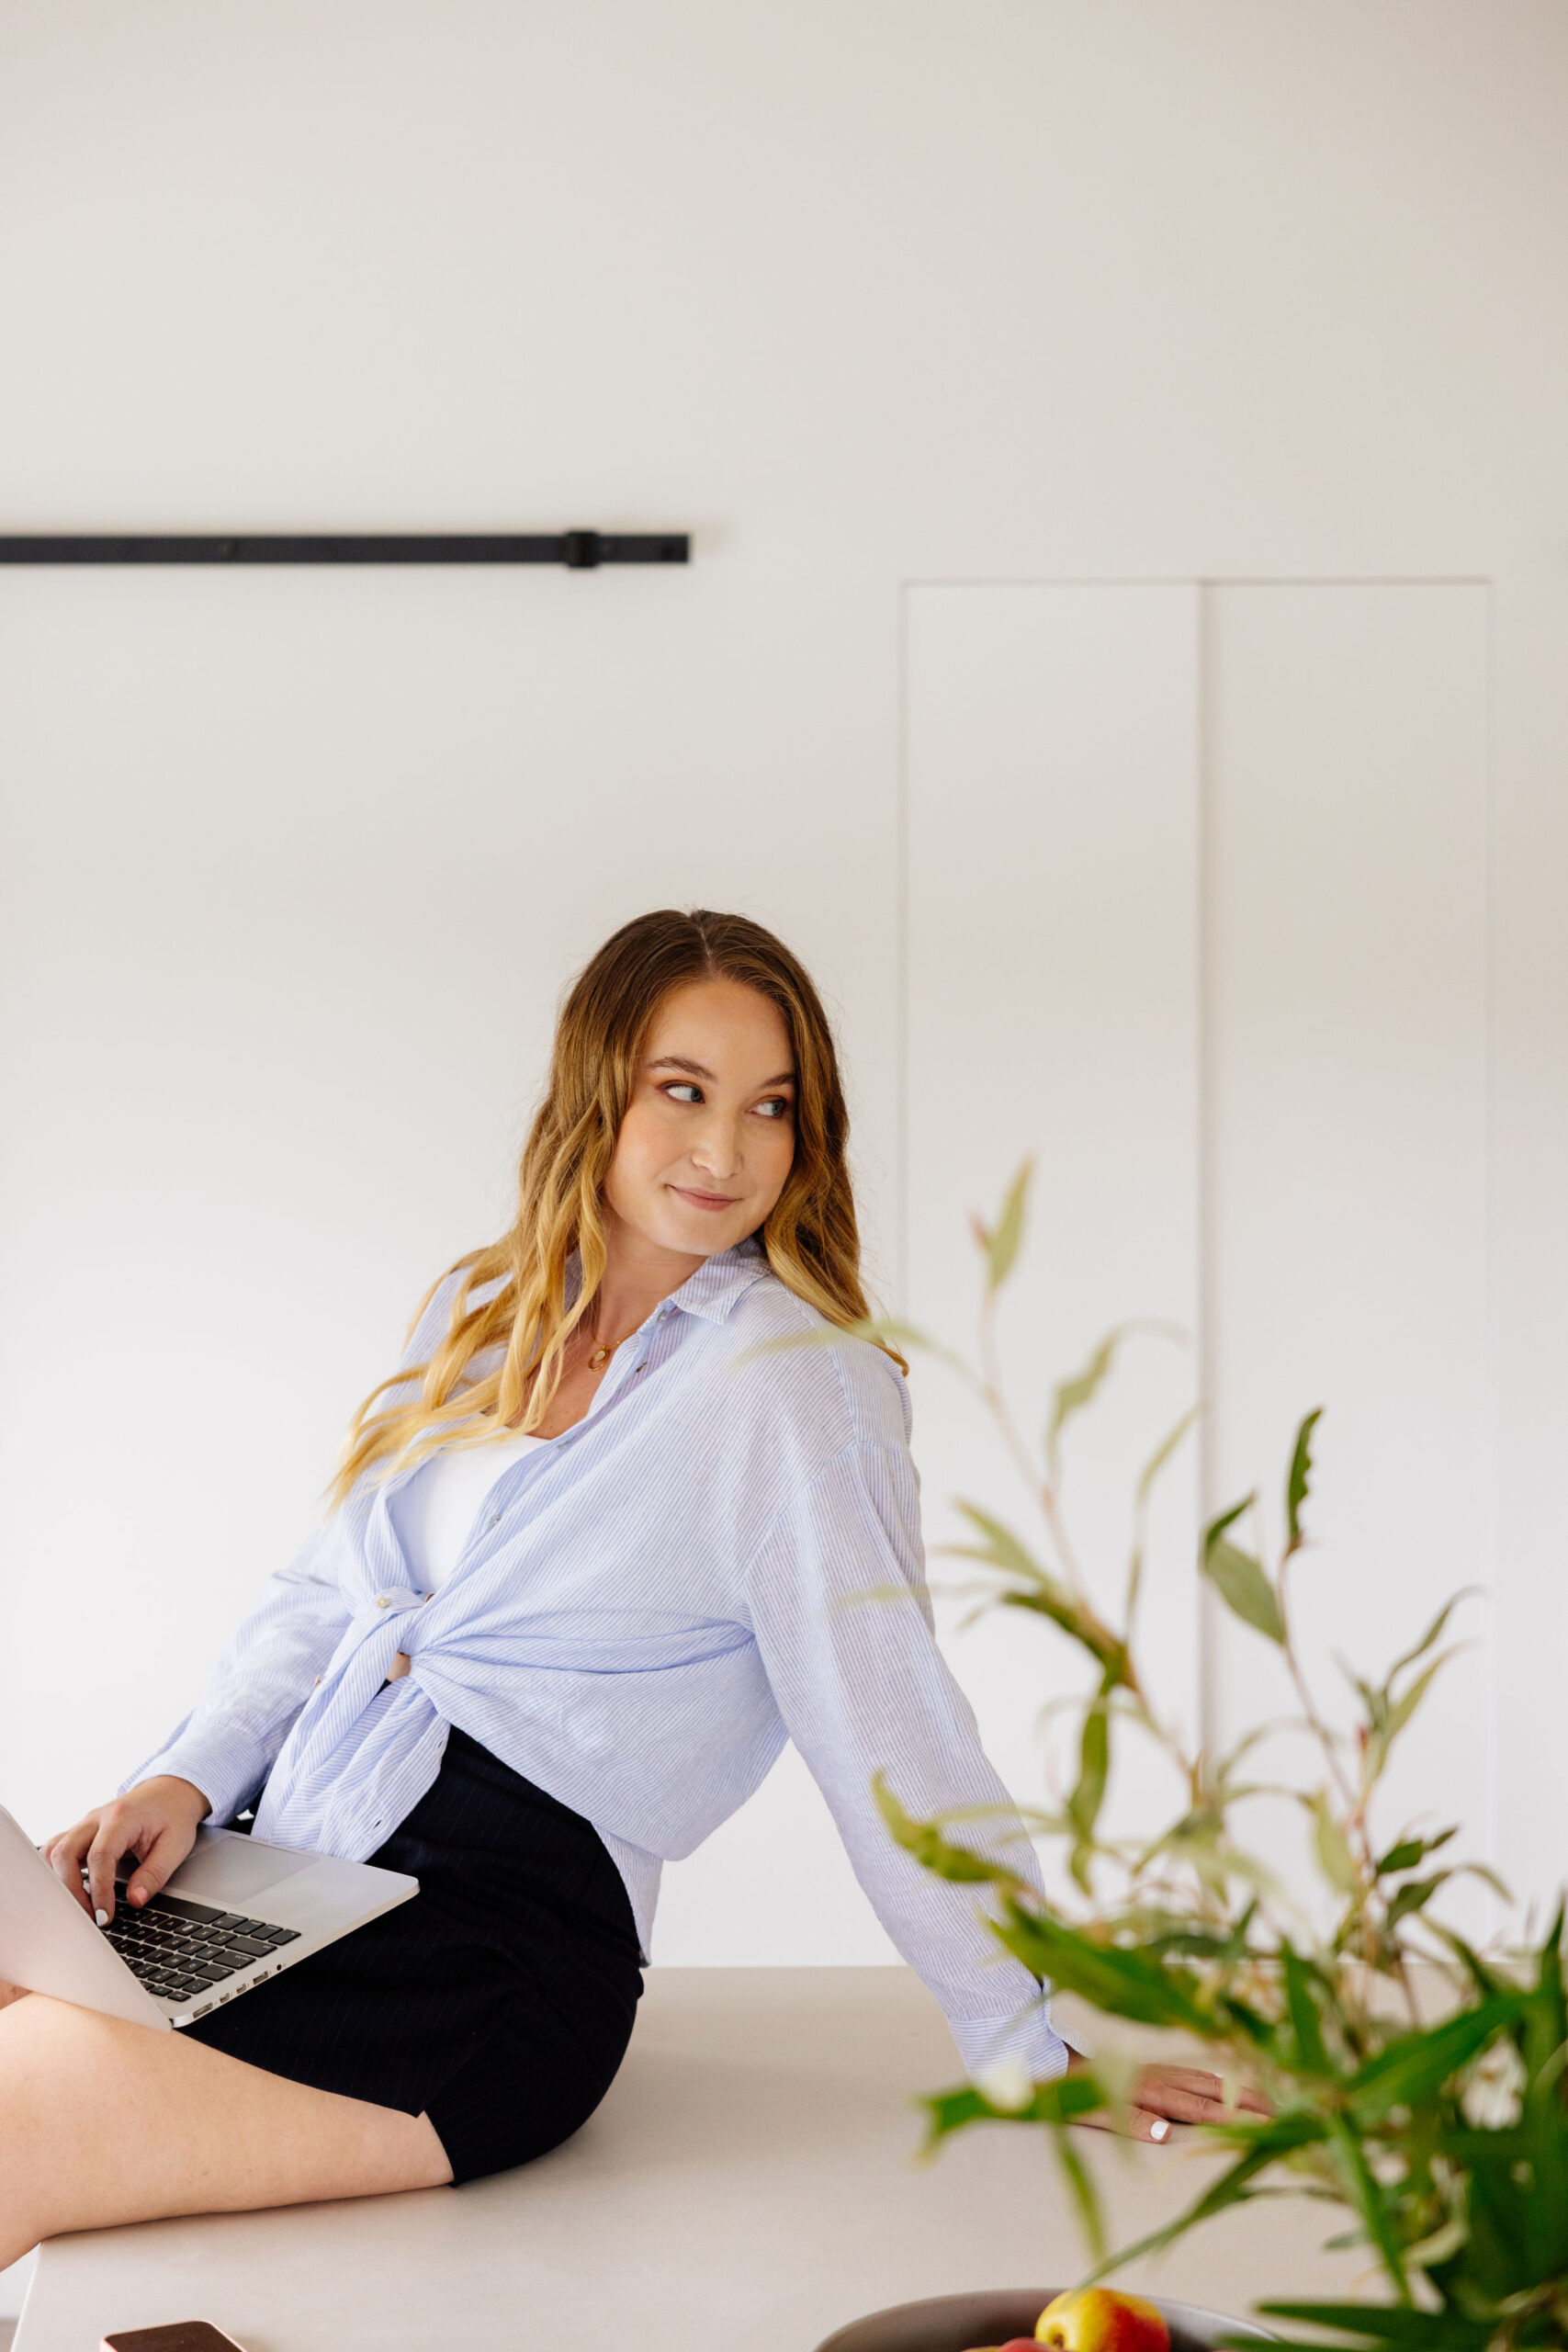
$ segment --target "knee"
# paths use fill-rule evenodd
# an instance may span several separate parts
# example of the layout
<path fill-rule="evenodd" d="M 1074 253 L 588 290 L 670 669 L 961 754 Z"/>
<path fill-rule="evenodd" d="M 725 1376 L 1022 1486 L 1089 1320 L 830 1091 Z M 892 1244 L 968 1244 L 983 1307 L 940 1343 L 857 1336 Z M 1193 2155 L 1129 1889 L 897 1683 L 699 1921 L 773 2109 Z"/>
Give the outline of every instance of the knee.
<path fill-rule="evenodd" d="M 38 2013 L 51 2005 L 9 1984 L 0 1988 L 0 2268 L 31 2251 L 40 2237 L 34 2190 L 40 2151 L 37 2144 L 41 2110 L 38 2089 Z"/>
<path fill-rule="evenodd" d="M 69 2158 L 59 2125 L 62 2080 L 70 2073 L 72 2046 L 80 2041 L 83 2022 L 91 2025 L 93 2014 L 44 1996 L 24 1993 L 0 2006 L 0 2268 L 32 2250 L 56 2225 L 52 2218 L 59 2202 L 60 2176 Z"/>

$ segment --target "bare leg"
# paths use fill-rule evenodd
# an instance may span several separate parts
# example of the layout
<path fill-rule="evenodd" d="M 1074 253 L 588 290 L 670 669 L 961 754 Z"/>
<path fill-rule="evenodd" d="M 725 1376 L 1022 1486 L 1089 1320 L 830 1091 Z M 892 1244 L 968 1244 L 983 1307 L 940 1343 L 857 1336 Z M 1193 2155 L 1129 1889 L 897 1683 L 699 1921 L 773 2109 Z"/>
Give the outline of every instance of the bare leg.
<path fill-rule="evenodd" d="M 389 2192 L 447 2184 L 451 2169 L 429 2119 L 302 2086 L 187 2040 L 33 1994 L 0 2007 L 0 2267 L 61 2233 L 179 2214 L 240 2210 Z"/>

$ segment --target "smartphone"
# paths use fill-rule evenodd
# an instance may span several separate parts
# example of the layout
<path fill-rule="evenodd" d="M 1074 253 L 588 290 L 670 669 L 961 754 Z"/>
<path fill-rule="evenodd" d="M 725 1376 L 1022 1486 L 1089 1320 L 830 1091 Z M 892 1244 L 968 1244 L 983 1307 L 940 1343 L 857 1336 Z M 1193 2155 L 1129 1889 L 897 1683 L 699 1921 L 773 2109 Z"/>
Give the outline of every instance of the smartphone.
<path fill-rule="evenodd" d="M 205 2320 L 196 2320 L 115 2333 L 101 2339 L 100 2352 L 244 2352 L 233 2338 Z"/>

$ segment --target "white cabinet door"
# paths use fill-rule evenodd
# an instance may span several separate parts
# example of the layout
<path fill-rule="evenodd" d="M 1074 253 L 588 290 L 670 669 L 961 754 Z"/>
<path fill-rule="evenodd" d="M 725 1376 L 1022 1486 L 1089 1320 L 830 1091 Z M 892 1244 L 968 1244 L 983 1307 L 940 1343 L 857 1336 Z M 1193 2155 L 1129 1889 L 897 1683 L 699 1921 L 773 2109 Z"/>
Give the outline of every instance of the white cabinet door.
<path fill-rule="evenodd" d="M 1276 1505 L 1295 1419 L 1324 1404 L 1312 1555 L 1298 1569 L 1303 1627 L 1327 1687 L 1340 1682 L 1333 1653 L 1381 1668 L 1457 1586 L 1487 1577 L 1485 591 L 1464 585 L 1318 586 L 926 586 L 910 592 L 908 636 L 907 1297 L 913 1320 L 961 1340 L 972 1325 L 979 1267 L 966 1227 L 1027 1152 L 1038 1160 L 1029 1256 L 1006 1301 L 1003 1357 L 1032 1439 L 1052 1382 L 1077 1365 L 1100 1332 L 1133 1317 L 1178 1321 L 1201 1336 L 1201 1363 L 1145 1340 L 1066 1453 L 1090 1579 L 1113 1600 L 1124 1568 L 1127 1499 L 1139 1460 L 1200 1380 L 1212 1408 L 1196 1461 L 1172 1476 L 1159 1520 L 1145 1639 L 1168 1704 L 1223 1734 L 1286 1702 L 1265 1644 L 1198 1605 L 1193 1547 L 1198 1518 L 1259 1484 Z M 1036 1709 L 1084 1678 L 1059 1637 L 1013 1615 L 951 1638 L 996 1758 L 1022 1796 L 1043 1787 Z M 1413 1736 L 1397 1800 L 1486 1835 L 1490 1718 L 1483 1651 L 1456 1665 Z M 923 1367 L 917 1376 L 918 1442 L 934 1542 L 952 1532 L 951 1496 L 969 1494 L 1023 1523 L 1022 1485 L 960 1393 Z M 1156 1790 L 1134 1773 L 1121 1800 L 1141 1811 Z"/>
<path fill-rule="evenodd" d="M 1336 1657 L 1381 1674 L 1456 1588 L 1490 1581 L 1491 1451 L 1487 1345 L 1486 591 L 1476 585 L 1228 586 L 1207 591 L 1209 1112 L 1205 1216 L 1214 1506 L 1263 1481 L 1273 1531 L 1294 1419 L 1321 1404 L 1316 1491 L 1306 1517 L 1316 1544 L 1292 1574 L 1300 1623 L 1328 1702 L 1345 1691 Z M 1462 1822 L 1471 1851 L 1488 1835 L 1491 1730 L 1486 1650 L 1479 1646 L 1453 1663 L 1413 1727 L 1389 1796 L 1432 1825 Z M 1269 1695 L 1288 1704 L 1256 1636 L 1218 1620 L 1211 1657 L 1218 1722 L 1235 1729 Z M 1461 1630 L 1483 1638 L 1487 1611 L 1473 1605 Z"/>
<path fill-rule="evenodd" d="M 1028 1251 L 1005 1300 L 1002 1347 L 1026 1433 L 1038 1437 L 1052 1382 L 1077 1369 L 1106 1330 L 1130 1318 L 1156 1318 L 1192 1334 L 1199 1298 L 1199 594 L 1193 587 L 928 586 L 910 591 L 908 621 L 908 1297 L 912 1318 L 951 1340 L 968 1341 L 981 1283 L 970 1215 L 989 1214 L 1023 1156 L 1036 1158 Z M 1101 1409 L 1073 1430 L 1066 1449 L 1087 1574 L 1119 1591 L 1128 1561 L 1128 1497 L 1140 1463 L 1193 1393 L 1192 1354 L 1168 1338 L 1134 1341 Z M 1008 1612 L 955 1637 L 952 1652 L 998 1764 L 1020 1795 L 1039 1796 L 1043 1769 L 1034 1720 L 1039 1704 L 1081 1674 L 1077 1657 L 1042 1621 Z M 1027 1531 L 1028 1496 L 1008 1455 L 951 1379 L 916 1363 L 916 1439 L 933 1547 L 953 1532 L 952 1497 L 965 1494 Z M 1176 1464 L 1159 1521 L 1167 1571 L 1148 1588 L 1150 1647 L 1170 1702 L 1196 1729 L 1195 1488 L 1190 1464 Z M 937 1557 L 931 1570 L 938 1587 L 959 1572 Z"/>

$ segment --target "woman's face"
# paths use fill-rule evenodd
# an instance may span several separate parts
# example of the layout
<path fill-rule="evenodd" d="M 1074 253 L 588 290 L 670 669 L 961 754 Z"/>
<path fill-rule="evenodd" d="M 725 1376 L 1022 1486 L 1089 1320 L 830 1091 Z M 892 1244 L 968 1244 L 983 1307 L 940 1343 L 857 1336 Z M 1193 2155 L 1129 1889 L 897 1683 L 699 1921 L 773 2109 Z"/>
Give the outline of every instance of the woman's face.
<path fill-rule="evenodd" d="M 612 1227 L 662 1250 L 701 1258 L 728 1250 L 761 1226 L 778 1199 L 792 1166 L 795 1144 L 795 1071 L 787 1028 L 780 1012 L 768 999 L 740 983 L 712 977 L 676 988 L 663 1002 L 650 1027 L 604 1191 Z"/>

